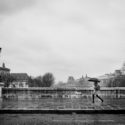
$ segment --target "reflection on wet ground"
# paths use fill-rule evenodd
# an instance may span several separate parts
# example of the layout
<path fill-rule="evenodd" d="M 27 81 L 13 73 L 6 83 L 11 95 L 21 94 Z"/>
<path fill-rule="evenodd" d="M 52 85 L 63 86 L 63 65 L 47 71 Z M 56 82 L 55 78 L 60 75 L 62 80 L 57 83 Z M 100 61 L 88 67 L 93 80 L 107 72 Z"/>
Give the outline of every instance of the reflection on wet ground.
<path fill-rule="evenodd" d="M 85 114 L 79 115 L 77 114 L 67 115 L 45 114 L 4 114 L 0 116 L 0 125 L 124 125 L 125 123 L 125 115 L 119 115 L 121 114 L 115 115 L 111 115 L 105 114 L 101 115 L 99 114 L 93 115 L 89 115 Z"/>
<path fill-rule="evenodd" d="M 125 99 L 123 98 L 118 98 L 120 99 L 114 98 L 104 98 L 104 103 L 101 103 L 100 100 L 96 99 L 95 103 L 93 105 L 91 98 L 73 98 L 75 99 L 66 98 L 62 99 L 58 98 L 44 98 L 42 99 L 26 100 L 6 99 L 4 99 L 0 100 L 0 109 L 83 109 L 88 110 L 86 109 L 91 109 L 96 110 L 94 109 L 101 110 L 105 110 L 103 109 L 109 110 L 125 109 Z"/>
<path fill-rule="evenodd" d="M 125 123 L 125 115 L 123 114 L 78 114 L 72 113 L 74 114 L 64 114 L 66 115 L 60 114 L 61 115 L 53 114 L 1 114 L 0 117 L 0 125 L 85 125 L 124 125 Z M 125 109 L 125 99 L 123 98 L 102 98 L 104 99 L 104 103 L 102 103 L 97 99 L 96 98 L 95 104 L 93 104 L 91 98 L 72 98 L 74 99 L 66 98 L 41 98 L 43 99 L 26 100 L 8 99 L 1 99 L 0 102 L 0 109 L 26 109 L 24 110 L 31 109 L 81 109 L 85 110 L 89 109 L 94 110 L 103 110 L 107 109 L 110 110 Z"/>

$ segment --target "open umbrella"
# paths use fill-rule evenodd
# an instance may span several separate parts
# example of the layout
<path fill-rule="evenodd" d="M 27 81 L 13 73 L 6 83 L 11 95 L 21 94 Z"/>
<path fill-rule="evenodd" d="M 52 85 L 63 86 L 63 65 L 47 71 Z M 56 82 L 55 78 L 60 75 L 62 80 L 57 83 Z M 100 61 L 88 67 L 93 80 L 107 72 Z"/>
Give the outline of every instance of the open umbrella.
<path fill-rule="evenodd" d="M 100 82 L 100 80 L 96 78 L 91 78 L 87 81 L 94 82 Z"/>

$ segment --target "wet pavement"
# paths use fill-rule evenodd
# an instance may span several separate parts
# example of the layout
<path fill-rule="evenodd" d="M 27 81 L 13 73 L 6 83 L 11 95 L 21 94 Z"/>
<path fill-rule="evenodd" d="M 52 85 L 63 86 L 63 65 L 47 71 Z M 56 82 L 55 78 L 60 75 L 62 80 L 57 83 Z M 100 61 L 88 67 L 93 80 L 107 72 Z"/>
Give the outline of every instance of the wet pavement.
<path fill-rule="evenodd" d="M 0 114 L 0 125 L 124 125 L 125 123 L 125 114 L 120 114 L 120 111 L 119 114 L 78 114 L 74 113 L 70 114 L 37 114 L 39 113 L 31 114 L 33 113 L 27 114 L 14 114 L 16 113 L 8 114 L 9 113 L 4 114 Z M 55 109 L 67 110 L 71 110 L 75 109 L 82 110 L 98 110 L 102 111 L 107 110 L 111 111 L 112 110 L 125 110 L 125 98 L 106 98 L 108 97 L 104 98 L 104 103 L 101 103 L 100 100 L 96 99 L 95 103 L 93 105 L 91 98 L 75 98 L 71 99 L 65 98 L 66 99 L 54 98 L 47 98 L 30 100 L 26 100 L 8 99 L 1 99 L 0 102 L 0 109 L 1 111 L 5 109 L 6 110 L 12 109 L 13 110 L 21 110 L 19 109 L 28 110 L 30 109 L 35 110 L 41 110 L 50 109 L 57 110 Z"/>
<path fill-rule="evenodd" d="M 71 110 L 69 109 L 88 110 L 125 110 L 125 99 L 123 98 L 104 98 L 104 103 L 100 102 L 100 100 L 96 99 L 95 103 L 92 103 L 91 98 L 79 98 L 69 99 L 51 98 L 45 98 L 41 99 L 31 100 L 26 100 L 6 99 L 0 100 L 0 109 L 16 109 L 14 110 L 22 109 L 26 110 L 27 109 L 41 109 L 39 110 L 46 109 L 64 109 Z"/>
<path fill-rule="evenodd" d="M 99 114 L 93 115 L 89 114 L 91 115 L 84 114 L 80 115 L 76 114 L 68 115 L 59 115 L 53 114 L 55 115 L 49 114 L 2 114 L 4 115 L 0 115 L 0 125 L 124 125 L 125 123 L 125 115 L 121 114 L 115 115 L 111 114 L 113 115 L 105 114 L 101 115 Z"/>

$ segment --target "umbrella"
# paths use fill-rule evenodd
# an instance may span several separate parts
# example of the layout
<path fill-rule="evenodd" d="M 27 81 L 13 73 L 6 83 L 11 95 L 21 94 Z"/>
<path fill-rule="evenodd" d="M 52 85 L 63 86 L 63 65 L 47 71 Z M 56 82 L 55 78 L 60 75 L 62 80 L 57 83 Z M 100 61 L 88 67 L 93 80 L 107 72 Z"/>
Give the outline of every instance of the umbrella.
<path fill-rule="evenodd" d="M 91 78 L 87 81 L 94 82 L 100 82 L 100 80 L 96 78 Z"/>

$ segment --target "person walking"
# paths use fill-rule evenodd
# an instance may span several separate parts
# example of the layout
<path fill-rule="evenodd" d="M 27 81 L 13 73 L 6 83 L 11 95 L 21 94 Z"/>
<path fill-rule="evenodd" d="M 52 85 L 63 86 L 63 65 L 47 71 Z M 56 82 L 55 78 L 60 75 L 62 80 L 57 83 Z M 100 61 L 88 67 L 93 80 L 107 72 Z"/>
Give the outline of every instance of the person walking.
<path fill-rule="evenodd" d="M 100 86 L 99 86 L 97 81 L 95 81 L 94 84 L 94 90 L 92 96 L 92 101 L 94 104 L 95 100 L 95 96 L 103 102 L 103 100 L 98 94 L 100 90 Z"/>

